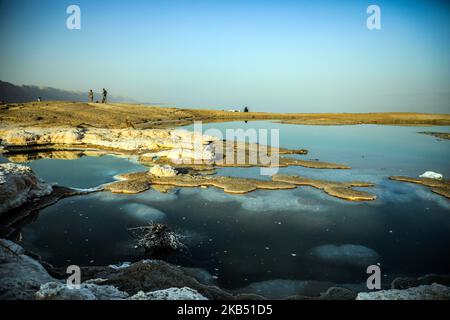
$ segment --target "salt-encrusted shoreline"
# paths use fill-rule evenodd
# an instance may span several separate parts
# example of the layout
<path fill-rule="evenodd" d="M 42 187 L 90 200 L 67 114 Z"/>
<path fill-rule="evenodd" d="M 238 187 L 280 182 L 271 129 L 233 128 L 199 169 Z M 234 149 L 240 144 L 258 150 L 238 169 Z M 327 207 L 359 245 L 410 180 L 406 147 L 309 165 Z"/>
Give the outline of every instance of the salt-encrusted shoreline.
<path fill-rule="evenodd" d="M 25 129 L 21 128 L 6 128 L 0 129 L 0 134 L 3 146 L 7 149 L 21 148 L 26 147 L 30 148 L 42 146 L 59 148 L 63 149 L 72 147 L 81 148 L 96 148 L 106 150 L 115 150 L 130 153 L 138 154 L 144 152 L 166 150 L 176 150 L 184 157 L 208 160 L 214 158 L 214 151 L 212 143 L 217 140 L 217 138 L 183 130 L 155 129 L 109 129 L 87 128 L 55 127 L 48 128 L 30 127 Z"/>
<path fill-rule="evenodd" d="M 179 129 L 115 129 L 52 127 L 43 128 L 37 127 L 19 128 L 13 127 L 0 128 L 1 143 L 6 153 L 17 157 L 17 152 L 38 151 L 49 151 L 60 152 L 62 157 L 70 156 L 62 152 L 70 150 L 77 152 L 113 152 L 126 155 L 136 155 L 141 163 L 152 165 L 157 164 L 170 164 L 189 168 L 232 167 L 276 167 L 299 166 L 320 169 L 350 169 L 350 167 L 342 164 L 303 160 L 295 158 L 280 156 L 288 154 L 307 154 L 307 150 L 303 149 L 268 148 L 262 145 L 222 141 L 215 137 Z M 250 161 L 250 151 L 255 161 Z"/>

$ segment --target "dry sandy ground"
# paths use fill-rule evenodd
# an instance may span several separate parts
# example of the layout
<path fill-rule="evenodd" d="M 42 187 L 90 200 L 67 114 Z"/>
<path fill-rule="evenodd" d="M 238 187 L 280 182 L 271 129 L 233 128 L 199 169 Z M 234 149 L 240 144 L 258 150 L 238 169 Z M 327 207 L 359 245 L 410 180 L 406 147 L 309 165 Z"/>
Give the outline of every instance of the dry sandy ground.
<path fill-rule="evenodd" d="M 253 120 L 278 120 L 284 123 L 316 125 L 378 124 L 395 125 L 450 125 L 450 114 L 390 113 L 369 113 L 353 114 L 349 113 L 331 114 L 299 114 L 262 113 L 258 112 L 242 113 L 212 110 L 170 108 L 132 104 L 103 104 L 76 102 L 56 102 L 39 102 L 0 105 L 0 124 L 4 125 L 49 127 L 56 126 L 89 126 L 103 128 L 153 128 L 172 127 L 190 124 L 194 121 L 215 122 Z"/>

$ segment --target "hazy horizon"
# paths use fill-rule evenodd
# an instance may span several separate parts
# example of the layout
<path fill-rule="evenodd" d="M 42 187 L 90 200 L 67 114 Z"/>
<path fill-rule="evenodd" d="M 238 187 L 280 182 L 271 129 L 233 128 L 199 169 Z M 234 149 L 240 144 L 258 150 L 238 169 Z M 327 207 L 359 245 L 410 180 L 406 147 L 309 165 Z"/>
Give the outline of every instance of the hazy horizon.
<path fill-rule="evenodd" d="M 222 109 L 249 106 L 252 111 L 281 112 L 384 112 L 388 111 L 442 113 L 450 113 L 450 5 L 443 1 L 347 1 L 343 3 L 328 1 L 277 1 L 116 1 L 109 3 L 98 1 L 61 1 L 1 0 L 0 5 L 0 31 L 2 47 L 0 63 L 1 79 L 17 85 L 37 85 L 73 91 L 99 90 L 105 86 L 112 95 L 128 97 L 138 102 L 157 102 L 180 107 Z M 81 7 L 81 30 L 67 30 L 66 25 L 66 9 L 71 3 Z M 366 29 L 367 6 L 376 3 L 381 9 L 381 30 Z"/>

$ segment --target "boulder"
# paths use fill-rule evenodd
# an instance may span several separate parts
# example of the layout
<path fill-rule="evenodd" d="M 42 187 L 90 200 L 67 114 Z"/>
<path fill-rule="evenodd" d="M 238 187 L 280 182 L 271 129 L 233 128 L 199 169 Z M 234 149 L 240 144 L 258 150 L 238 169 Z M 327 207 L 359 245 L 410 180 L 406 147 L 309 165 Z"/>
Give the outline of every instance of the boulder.
<path fill-rule="evenodd" d="M 31 168 L 26 166 L 12 163 L 6 163 L 4 164 L 0 164 L 0 215 L 5 212 L 17 207 L 33 199 L 48 195 L 53 191 L 52 187 L 48 184 L 42 182 L 34 173 Z"/>
<path fill-rule="evenodd" d="M 105 285 L 99 285 L 91 283 L 85 283 L 81 284 L 79 289 L 75 288 L 69 288 L 65 283 L 57 282 L 48 282 L 50 283 L 43 284 L 35 295 L 35 300 L 116 300 L 128 298 L 128 294 L 119 290 L 113 286 Z"/>
<path fill-rule="evenodd" d="M 176 176 L 178 172 L 175 169 L 168 165 L 163 166 L 157 165 L 156 165 L 152 167 L 149 172 L 153 175 L 159 177 L 167 177 Z"/>
<path fill-rule="evenodd" d="M 48 282 L 55 282 L 58 281 L 49 275 L 49 274 L 39 262 L 25 254 L 25 252 L 23 248 L 11 241 L 0 239 L 0 300 L 24 300 L 33 299 L 35 292 L 39 290 L 40 286 Z"/>

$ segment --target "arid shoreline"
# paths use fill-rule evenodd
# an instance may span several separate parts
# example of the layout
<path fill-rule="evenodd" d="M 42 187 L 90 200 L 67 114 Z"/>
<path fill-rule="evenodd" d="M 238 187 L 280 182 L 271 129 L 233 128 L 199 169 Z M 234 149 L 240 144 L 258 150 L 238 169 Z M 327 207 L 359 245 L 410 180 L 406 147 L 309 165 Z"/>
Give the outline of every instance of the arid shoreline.
<path fill-rule="evenodd" d="M 15 125 L 24 127 L 31 126 L 47 127 L 60 126 L 70 126 L 75 127 L 80 126 L 102 128 L 158 128 L 177 127 L 191 124 L 195 121 L 202 121 L 206 123 L 215 122 L 268 120 L 291 124 L 310 125 L 345 125 L 368 124 L 418 126 L 450 125 L 450 114 L 404 113 L 274 113 L 252 112 L 247 113 L 213 110 L 170 108 L 132 104 L 105 104 L 74 102 L 41 102 L 6 104 L 0 106 L 0 117 L 1 125 Z"/>

